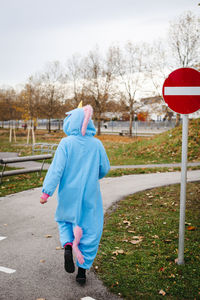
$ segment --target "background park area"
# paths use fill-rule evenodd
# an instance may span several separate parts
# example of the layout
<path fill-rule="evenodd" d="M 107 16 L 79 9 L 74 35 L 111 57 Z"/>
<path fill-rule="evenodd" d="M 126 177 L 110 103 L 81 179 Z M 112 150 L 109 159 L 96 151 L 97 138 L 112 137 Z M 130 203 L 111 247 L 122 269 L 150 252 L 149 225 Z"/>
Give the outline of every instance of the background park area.
<path fill-rule="evenodd" d="M 27 156 L 41 154 L 32 150 L 34 143 L 58 144 L 63 136 L 62 123 L 67 113 L 83 102 L 83 106 L 90 104 L 93 108 L 93 117 L 97 131 L 97 138 L 101 140 L 107 152 L 112 168 L 100 182 L 105 212 L 105 225 L 98 253 L 92 269 L 88 274 L 86 288 L 76 287 L 73 277 L 68 276 L 61 266 L 63 259 L 62 247 L 57 247 L 58 238 L 56 225 L 53 218 L 56 202 L 54 195 L 48 205 L 40 207 L 39 199 L 45 174 L 51 160 L 46 160 L 43 171 L 3 177 L 0 186 L 1 265 L 15 270 L 10 275 L 0 272 L 0 299 L 52 300 L 59 299 L 79 299 L 89 295 L 96 300 L 139 299 L 200 299 L 200 133 L 200 109 L 189 115 L 188 150 L 188 177 L 186 203 L 185 238 L 185 265 L 177 265 L 180 195 L 182 128 L 180 114 L 172 111 L 163 101 L 162 85 L 171 72 L 179 68 L 192 68 L 200 72 L 200 30 L 199 1 L 129 1 L 104 1 L 32 0 L 1 1 L 1 17 L 0 96 L 0 155 Z M 6 170 L 17 173 L 24 165 L 6 165 Z M 32 162 L 40 166 L 42 161 Z M 0 164 L 0 173 L 5 167 Z"/>
<path fill-rule="evenodd" d="M 174 185 L 165 187 L 148 190 L 131 195 L 112 206 L 105 214 L 105 225 L 99 251 L 93 267 L 98 276 L 110 290 L 125 299 L 158 299 L 164 296 L 170 299 L 200 299 L 200 273 L 199 269 L 200 257 L 200 238 L 199 234 L 200 218 L 200 181 L 187 184 L 187 201 L 185 231 L 185 265 L 180 266 L 175 263 L 178 249 L 178 236 L 180 185 Z M 121 166 L 117 169 L 113 169 L 108 173 L 107 177 L 120 176 L 134 174 L 154 173 L 180 171 L 180 167 L 174 167 L 173 163 L 181 163 L 181 141 L 182 125 L 151 137 L 132 137 L 116 135 L 101 135 L 97 137 L 103 142 L 112 166 Z M 4 196 L 21 191 L 41 186 L 46 172 L 44 170 L 40 176 L 36 173 L 5 177 L 0 187 L 0 196 Z M 17 141 L 9 144 L 9 129 L 1 128 L 0 133 L 1 141 L 0 152 L 16 152 L 21 156 L 32 155 L 32 144 L 26 144 L 28 132 L 21 128 L 16 131 Z M 188 162 L 200 162 L 200 153 L 199 149 L 200 143 L 199 137 L 200 119 L 189 121 Z M 62 131 L 49 133 L 43 130 L 36 130 L 35 134 L 36 142 L 51 143 L 57 144 L 64 135 Z M 162 164 L 172 164 L 171 166 L 137 168 L 133 165 L 150 165 Z M 187 170 L 198 170 L 200 166 L 190 166 Z M 128 168 L 123 168 L 123 164 L 133 166 Z"/>

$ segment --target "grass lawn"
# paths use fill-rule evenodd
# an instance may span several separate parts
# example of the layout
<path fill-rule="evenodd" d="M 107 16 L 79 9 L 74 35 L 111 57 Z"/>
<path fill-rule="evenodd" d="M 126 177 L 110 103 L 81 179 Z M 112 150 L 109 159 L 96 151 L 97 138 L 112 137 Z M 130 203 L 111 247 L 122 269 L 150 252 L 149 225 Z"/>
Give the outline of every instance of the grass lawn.
<path fill-rule="evenodd" d="M 42 173 L 40 177 L 38 173 L 22 174 L 13 176 L 5 177 L 4 176 L 0 187 L 0 197 L 15 193 L 34 188 L 42 186 L 46 171 L 42 171 Z"/>
<path fill-rule="evenodd" d="M 200 235 L 199 231 L 200 227 L 200 182 L 196 183 L 189 183 L 187 186 L 187 200 L 185 234 L 185 265 L 180 266 L 175 263 L 178 253 L 179 197 L 180 186 L 176 185 L 154 189 L 134 194 L 117 203 L 105 216 L 105 222 L 103 235 L 97 257 L 94 264 L 94 268 L 99 277 L 110 290 L 110 291 L 120 295 L 125 299 L 160 299 L 164 296 L 168 299 L 200 299 Z"/>
<path fill-rule="evenodd" d="M 179 127 L 173 129 L 160 134 L 154 136 L 150 138 L 140 138 L 132 140 L 129 138 L 121 140 L 118 142 L 113 141 L 105 136 L 99 138 L 103 141 L 103 142 L 108 154 L 110 160 L 112 165 L 135 164 L 162 163 L 181 162 L 182 129 L 180 125 Z M 196 161 L 200 160 L 200 153 L 199 149 L 200 145 L 200 118 L 195 120 L 189 120 L 188 145 L 188 161 Z"/>
<path fill-rule="evenodd" d="M 182 127 L 180 126 L 176 128 L 154 136 L 155 137 L 147 138 L 142 137 L 134 138 L 111 135 L 103 135 L 98 137 L 103 143 L 106 149 L 111 165 L 143 164 L 154 163 L 162 163 L 181 162 Z M 9 138 L 9 131 L 4 129 L 0 129 L 0 139 L 1 137 L 0 151 L 5 152 L 5 151 L 18 152 L 22 155 L 31 155 L 31 145 L 25 145 L 26 141 L 26 131 L 22 130 L 16 130 L 17 139 L 17 143 L 9 144 L 8 140 Z M 188 145 L 188 161 L 200 161 L 200 119 L 190 120 L 189 124 Z M 36 130 L 36 142 L 57 143 L 66 135 L 62 131 L 49 134 L 45 131 L 41 130 Z"/>

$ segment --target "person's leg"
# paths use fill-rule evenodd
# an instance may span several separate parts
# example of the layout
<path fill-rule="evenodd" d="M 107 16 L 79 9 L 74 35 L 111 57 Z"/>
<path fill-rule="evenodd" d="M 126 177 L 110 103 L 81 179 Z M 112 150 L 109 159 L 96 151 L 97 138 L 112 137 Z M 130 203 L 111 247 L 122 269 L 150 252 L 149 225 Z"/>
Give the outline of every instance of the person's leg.
<path fill-rule="evenodd" d="M 73 243 L 74 237 L 73 233 L 72 224 L 68 222 L 64 222 L 59 221 L 57 222 L 58 226 L 60 239 L 60 241 L 63 248 L 67 243 Z"/>
<path fill-rule="evenodd" d="M 80 284 L 82 285 L 86 283 L 86 269 L 79 267 L 78 268 L 78 273 L 76 277 L 76 281 Z"/>
<path fill-rule="evenodd" d="M 74 237 L 73 235 L 72 224 L 67 222 L 58 222 L 58 227 L 60 236 L 60 240 L 61 244 L 64 248 L 64 265 L 66 272 L 71 273 L 73 273 L 75 269 L 73 258 L 72 249 L 73 241 Z"/>

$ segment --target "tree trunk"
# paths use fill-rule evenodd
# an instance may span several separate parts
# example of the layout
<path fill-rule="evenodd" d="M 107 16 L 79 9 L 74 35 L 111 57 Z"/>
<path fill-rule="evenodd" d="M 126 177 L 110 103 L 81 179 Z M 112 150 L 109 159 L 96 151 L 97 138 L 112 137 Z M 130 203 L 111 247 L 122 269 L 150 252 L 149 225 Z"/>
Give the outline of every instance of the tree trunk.
<path fill-rule="evenodd" d="M 48 133 L 51 133 L 51 119 L 48 119 Z"/>
<path fill-rule="evenodd" d="M 133 120 L 133 114 L 134 113 L 130 112 L 129 121 L 129 135 L 132 136 L 132 132 Z"/>
<path fill-rule="evenodd" d="M 97 134 L 98 136 L 101 135 L 101 117 L 100 119 L 101 114 L 102 113 L 98 112 L 97 126 Z"/>
<path fill-rule="evenodd" d="M 176 120 L 175 127 L 178 127 L 180 124 L 180 114 L 177 114 L 176 116 Z"/>

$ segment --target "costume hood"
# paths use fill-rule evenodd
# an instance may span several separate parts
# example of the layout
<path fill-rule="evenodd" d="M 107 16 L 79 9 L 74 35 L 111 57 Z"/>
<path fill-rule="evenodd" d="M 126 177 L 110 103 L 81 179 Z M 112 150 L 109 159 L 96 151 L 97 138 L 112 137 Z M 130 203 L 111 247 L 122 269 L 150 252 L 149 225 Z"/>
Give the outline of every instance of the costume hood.
<path fill-rule="evenodd" d="M 86 135 L 90 135 L 94 136 L 96 134 L 96 130 L 94 126 L 93 122 L 91 119 L 93 111 L 92 106 L 88 105 L 81 108 L 77 108 L 73 110 L 66 113 L 67 117 L 64 120 L 63 127 L 63 131 L 64 131 L 66 135 L 82 135 L 82 136 Z"/>

